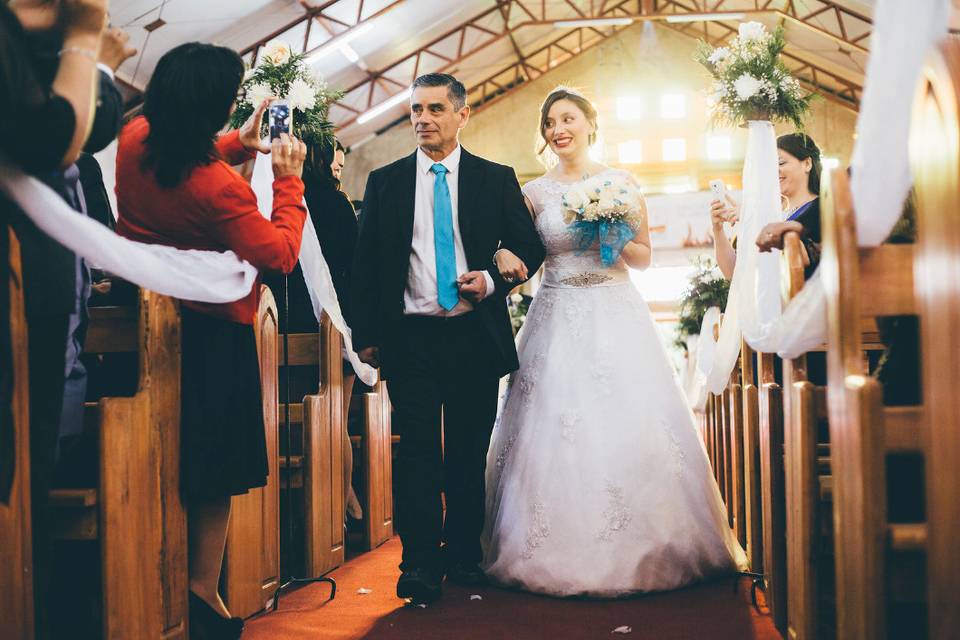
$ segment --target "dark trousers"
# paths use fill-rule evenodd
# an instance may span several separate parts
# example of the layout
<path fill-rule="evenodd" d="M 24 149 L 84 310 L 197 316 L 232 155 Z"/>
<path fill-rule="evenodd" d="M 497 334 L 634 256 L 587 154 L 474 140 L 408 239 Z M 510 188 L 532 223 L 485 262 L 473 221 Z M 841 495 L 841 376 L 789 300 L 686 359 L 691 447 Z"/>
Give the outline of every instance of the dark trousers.
<path fill-rule="evenodd" d="M 479 562 L 482 558 L 480 539 L 484 521 L 486 456 L 496 415 L 498 375 L 491 373 L 484 330 L 474 313 L 453 318 L 408 317 L 404 319 L 403 343 L 392 351 L 388 385 L 394 412 L 393 420 L 401 436 L 395 467 L 399 532 L 403 546 L 402 571 L 420 567 L 440 573 L 446 564 Z M 445 497 L 446 515 L 444 519 L 441 491 Z M 441 556 L 441 541 L 445 546 Z"/>
<path fill-rule="evenodd" d="M 34 586 L 37 638 L 47 638 L 50 608 L 51 545 L 48 494 L 54 474 L 54 454 L 58 437 L 65 382 L 65 350 L 68 322 L 68 315 L 51 315 L 28 319 L 28 344 L 31 473 L 31 492 Z"/>

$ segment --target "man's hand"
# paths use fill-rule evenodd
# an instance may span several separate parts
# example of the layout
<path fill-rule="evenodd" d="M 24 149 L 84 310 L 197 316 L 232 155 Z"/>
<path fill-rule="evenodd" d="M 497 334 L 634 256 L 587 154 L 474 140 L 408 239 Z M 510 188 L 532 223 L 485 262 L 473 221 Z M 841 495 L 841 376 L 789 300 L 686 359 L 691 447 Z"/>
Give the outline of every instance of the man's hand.
<path fill-rule="evenodd" d="M 130 38 L 129 34 L 120 28 L 114 27 L 104 30 L 101 36 L 101 44 L 100 48 L 99 61 L 107 66 L 115 72 L 128 59 L 137 54 L 137 49 L 127 45 Z"/>
<path fill-rule="evenodd" d="M 483 272 L 477 271 L 472 271 L 464 274 L 458 279 L 459 291 L 461 296 L 475 304 L 480 302 L 486 297 L 487 289 L 487 284 Z"/>
<path fill-rule="evenodd" d="M 251 116 L 239 129 L 239 140 L 243 147 L 251 152 L 258 151 L 265 154 L 271 152 L 271 141 L 267 138 L 262 139 L 260 137 L 264 115 L 271 102 L 276 98 L 271 97 L 266 99 L 259 105 Z"/>
<path fill-rule="evenodd" d="M 368 347 L 361 350 L 358 354 L 360 361 L 374 368 L 379 368 L 380 364 L 379 359 L 379 351 L 378 347 Z"/>

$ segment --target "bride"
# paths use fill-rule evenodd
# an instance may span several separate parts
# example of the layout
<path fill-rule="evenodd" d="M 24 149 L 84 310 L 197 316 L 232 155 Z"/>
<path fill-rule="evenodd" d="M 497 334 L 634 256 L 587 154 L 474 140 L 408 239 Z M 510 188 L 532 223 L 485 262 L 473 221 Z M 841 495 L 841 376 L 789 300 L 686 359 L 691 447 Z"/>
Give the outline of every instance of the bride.
<path fill-rule="evenodd" d="M 652 258 L 647 220 L 610 269 L 603 266 L 596 243 L 586 253 L 577 250 L 563 217 L 561 198 L 568 188 L 587 178 L 601 175 L 633 181 L 629 173 L 590 161 L 587 152 L 597 132 L 597 113 L 591 102 L 576 92 L 562 87 L 551 92 L 541 108 L 540 135 L 559 161 L 557 166 L 522 189 L 547 252 L 542 282 L 517 341 L 521 364 L 501 404 L 488 455 L 484 569 L 488 577 L 501 584 L 558 596 L 582 595 L 604 597 L 670 589 L 746 566 L 745 555 L 727 524 L 727 514 L 689 410 L 645 302 L 629 280 L 628 267 L 646 269 Z M 498 266 L 506 277 L 525 276 L 525 265 L 505 250 L 498 255 Z"/>

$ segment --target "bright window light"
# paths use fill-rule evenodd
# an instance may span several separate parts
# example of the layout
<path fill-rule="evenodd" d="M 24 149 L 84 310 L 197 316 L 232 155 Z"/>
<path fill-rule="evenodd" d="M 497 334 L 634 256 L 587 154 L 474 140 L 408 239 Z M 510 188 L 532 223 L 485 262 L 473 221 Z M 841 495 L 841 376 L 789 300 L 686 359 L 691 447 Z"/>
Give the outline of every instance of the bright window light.
<path fill-rule="evenodd" d="M 694 183 L 687 176 L 677 178 L 668 178 L 661 190 L 663 194 L 672 194 L 687 193 L 695 191 Z"/>
<path fill-rule="evenodd" d="M 712 135 L 707 137 L 707 160 L 729 160 L 732 156 L 732 142 L 730 136 L 718 135 Z"/>
<path fill-rule="evenodd" d="M 641 118 L 643 113 L 643 103 L 642 98 L 635 96 L 624 96 L 616 98 L 616 106 L 617 118 L 621 120 L 636 120 Z"/>
<path fill-rule="evenodd" d="M 663 161 L 668 162 L 680 162 L 685 161 L 687 156 L 686 151 L 686 140 L 682 138 L 671 138 L 663 140 L 662 149 Z"/>
<path fill-rule="evenodd" d="M 688 265 L 686 266 L 679 266 L 652 268 L 642 271 L 630 270 L 631 279 L 647 302 L 655 301 L 677 301 L 689 285 L 689 280 L 695 268 Z"/>
<path fill-rule="evenodd" d="M 823 157 L 821 161 L 823 169 L 833 169 L 839 167 L 840 163 L 839 159 L 834 157 Z"/>
<path fill-rule="evenodd" d="M 660 116 L 665 119 L 681 119 L 685 117 L 687 112 L 686 103 L 686 96 L 679 94 L 667 94 L 660 97 Z"/>
<path fill-rule="evenodd" d="M 602 136 L 598 135 L 597 139 L 588 151 L 588 155 L 591 160 L 595 162 L 603 162 L 605 157 L 605 145 Z"/>
<path fill-rule="evenodd" d="M 630 140 L 618 144 L 618 159 L 621 164 L 638 164 L 642 162 L 642 143 L 638 140 Z"/>

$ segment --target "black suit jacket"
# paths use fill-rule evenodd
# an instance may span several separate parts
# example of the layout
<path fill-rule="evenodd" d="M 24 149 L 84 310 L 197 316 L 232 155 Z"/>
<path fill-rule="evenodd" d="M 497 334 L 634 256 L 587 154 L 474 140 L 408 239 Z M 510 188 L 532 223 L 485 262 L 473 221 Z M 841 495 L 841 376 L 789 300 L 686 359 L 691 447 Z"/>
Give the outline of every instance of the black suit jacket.
<path fill-rule="evenodd" d="M 379 347 L 383 377 L 389 379 L 392 353 L 403 337 L 404 294 L 407 286 L 414 221 L 417 161 L 415 153 L 371 173 L 366 186 L 357 250 L 352 275 L 352 323 L 354 348 L 358 351 L 372 346 Z M 472 313 L 478 314 L 484 331 L 477 339 L 486 342 L 492 357 L 490 374 L 501 376 L 519 367 L 505 296 L 517 283 L 505 283 L 491 260 L 500 247 L 510 250 L 526 263 L 529 274 L 537 273 L 546 254 L 525 204 L 513 169 L 478 157 L 463 149 L 458 174 L 458 210 L 459 225 L 469 270 L 489 271 L 495 285 L 495 292 L 478 304 Z"/>

